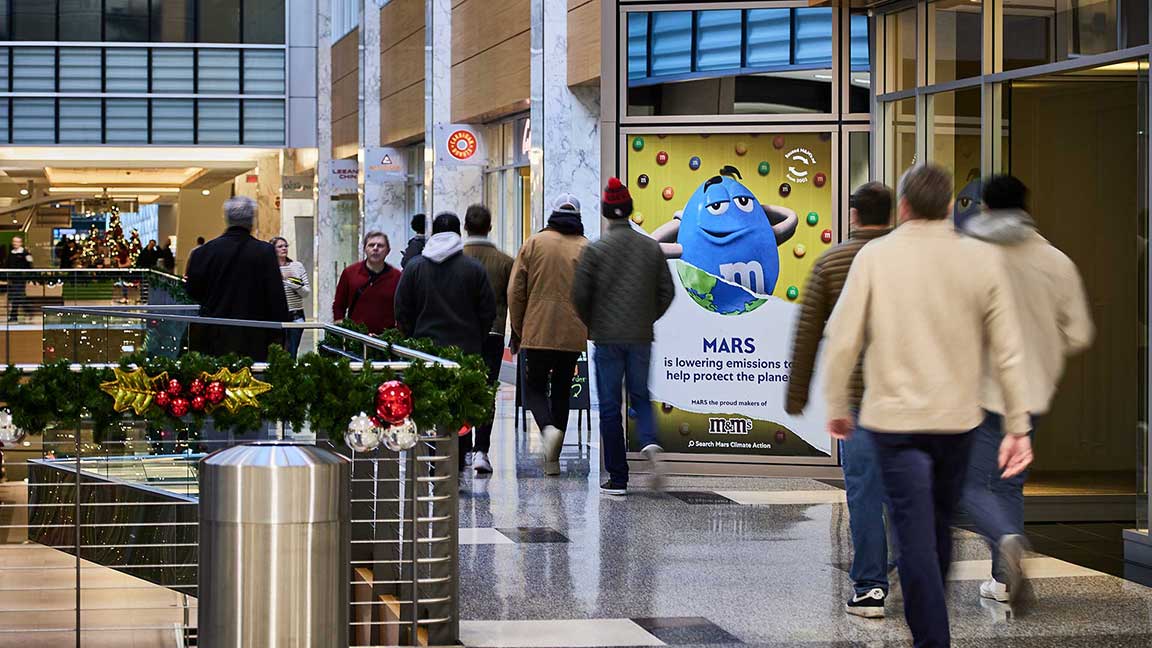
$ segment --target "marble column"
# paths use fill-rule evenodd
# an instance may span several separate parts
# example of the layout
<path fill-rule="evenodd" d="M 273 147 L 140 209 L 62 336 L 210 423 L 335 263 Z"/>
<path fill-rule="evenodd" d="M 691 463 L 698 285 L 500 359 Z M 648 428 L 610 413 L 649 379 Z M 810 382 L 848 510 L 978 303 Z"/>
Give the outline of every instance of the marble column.
<path fill-rule="evenodd" d="M 339 275 L 343 267 L 355 259 L 358 253 L 359 209 L 357 200 L 333 200 L 330 164 L 332 157 L 332 69 L 331 50 L 333 42 L 331 27 L 331 12 L 330 3 L 320 1 L 317 5 L 317 84 L 318 88 L 317 109 L 317 214 L 314 222 L 315 276 L 314 289 L 316 317 L 326 321 L 331 319 L 331 305 Z"/>
<path fill-rule="evenodd" d="M 381 0 L 364 0 L 362 25 L 361 92 L 361 168 L 366 170 L 364 153 L 371 148 L 381 146 L 380 113 L 380 81 L 381 75 L 380 18 Z M 387 258 L 388 263 L 398 267 L 407 236 L 408 219 L 404 181 L 381 183 L 364 173 L 361 199 L 363 207 L 361 232 L 382 231 L 389 237 L 393 251 Z"/>
<path fill-rule="evenodd" d="M 562 192 L 573 193 L 581 202 L 584 224 L 588 238 L 598 238 L 600 230 L 599 200 L 601 192 L 600 163 L 600 87 L 569 87 L 567 82 L 568 50 L 567 28 L 568 0 L 532 0 L 532 95 L 531 108 L 532 130 L 531 138 L 532 146 L 531 158 L 533 191 L 532 202 L 534 216 L 546 217 L 546 207 L 554 196 Z"/>
<path fill-rule="evenodd" d="M 429 218 L 442 211 L 453 211 L 462 217 L 466 209 L 471 204 L 481 202 L 483 197 L 482 166 L 448 166 L 436 164 L 433 144 L 436 125 L 452 123 L 451 50 L 452 34 L 451 27 L 452 0 L 426 0 L 426 65 L 425 90 L 426 94 L 425 169 L 425 207 Z"/>

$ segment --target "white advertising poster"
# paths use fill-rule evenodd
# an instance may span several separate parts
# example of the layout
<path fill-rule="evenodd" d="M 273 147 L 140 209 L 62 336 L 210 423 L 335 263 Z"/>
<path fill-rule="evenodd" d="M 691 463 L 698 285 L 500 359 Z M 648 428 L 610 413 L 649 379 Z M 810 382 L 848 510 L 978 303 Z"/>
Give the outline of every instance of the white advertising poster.
<path fill-rule="evenodd" d="M 471 126 L 466 124 L 436 124 L 435 129 L 435 139 L 437 163 L 444 165 L 484 165 L 487 159 L 481 138 Z"/>
<path fill-rule="evenodd" d="M 650 385 L 660 442 L 666 451 L 696 454 L 755 455 L 829 457 L 832 443 L 825 429 L 825 409 L 818 395 L 821 376 L 813 377 L 813 395 L 803 417 L 791 417 L 784 410 L 793 332 L 799 304 L 778 297 L 754 295 L 740 286 L 701 271 L 682 261 L 672 260 L 670 264 L 677 290 L 673 305 L 656 326 Z"/>
<path fill-rule="evenodd" d="M 358 183 L 359 165 L 357 160 L 330 160 L 329 195 L 338 195 L 355 194 L 358 190 Z"/>

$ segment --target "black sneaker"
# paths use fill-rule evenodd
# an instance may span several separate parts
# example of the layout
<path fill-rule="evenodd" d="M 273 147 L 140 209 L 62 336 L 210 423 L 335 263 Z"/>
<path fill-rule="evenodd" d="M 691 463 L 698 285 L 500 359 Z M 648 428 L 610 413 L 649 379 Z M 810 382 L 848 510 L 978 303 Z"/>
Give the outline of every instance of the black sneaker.
<path fill-rule="evenodd" d="M 610 480 L 608 480 L 600 485 L 600 490 L 602 494 L 621 496 L 625 495 L 627 490 L 627 485 Z"/>
<path fill-rule="evenodd" d="M 885 602 L 886 594 L 881 588 L 874 588 L 867 593 L 854 595 L 846 604 L 846 612 L 849 614 L 866 618 L 883 618 L 885 615 Z"/>

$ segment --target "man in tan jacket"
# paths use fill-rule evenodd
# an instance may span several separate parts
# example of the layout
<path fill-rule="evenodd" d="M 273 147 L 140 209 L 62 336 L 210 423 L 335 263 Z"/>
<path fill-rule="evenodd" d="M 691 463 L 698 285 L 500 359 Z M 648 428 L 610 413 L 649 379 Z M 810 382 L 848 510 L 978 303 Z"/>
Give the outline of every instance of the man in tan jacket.
<path fill-rule="evenodd" d="M 572 381 L 579 357 L 587 348 L 588 330 L 578 316 L 571 299 L 574 277 L 581 254 L 586 244 L 578 199 L 570 194 L 562 194 L 553 201 L 553 210 L 546 228 L 528 240 L 521 249 L 514 264 L 508 291 L 508 301 L 513 353 L 523 349 L 525 383 L 523 389 L 525 407 L 531 411 L 544 438 L 546 475 L 559 475 L 559 460 L 568 419 Z"/>
<path fill-rule="evenodd" d="M 1025 331 L 1023 362 L 1028 381 L 1026 395 L 1027 409 L 1035 419 L 1048 412 L 1067 357 L 1088 348 L 1095 334 L 1081 277 L 1074 263 L 1037 232 L 1035 223 L 1027 210 L 1027 188 L 1013 176 L 994 176 L 983 183 L 984 211 L 968 220 L 960 227 L 963 233 L 995 245 L 1000 249 L 1013 291 L 1015 311 Z M 986 417 L 974 433 L 973 448 L 962 504 L 979 531 L 992 546 L 992 579 L 981 584 L 980 596 L 1002 602 L 1015 602 L 1024 589 L 1019 559 L 1027 545 L 1024 535 L 1024 487 L 1027 471 L 1005 479 L 998 468 L 998 451 L 1003 434 L 1004 399 L 998 382 L 985 375 L 983 401 Z"/>
<path fill-rule="evenodd" d="M 981 391 L 985 358 L 998 377 L 1005 399 L 1005 438 L 1000 453 L 1006 477 L 1020 472 L 1032 461 L 1021 334 L 999 251 L 985 243 L 961 236 L 947 219 L 953 186 L 948 172 L 934 165 L 919 165 L 906 172 L 899 185 L 899 226 L 893 233 L 869 243 L 857 255 L 827 329 L 826 390 L 830 434 L 839 440 L 850 437 L 853 427 L 849 382 L 860 354 L 864 351 L 864 393 L 858 425 L 870 433 L 884 480 L 900 554 L 898 562 L 907 619 L 917 648 L 943 648 L 951 645 L 944 583 L 952 556 L 951 522 L 962 493 L 974 428 L 982 422 Z"/>

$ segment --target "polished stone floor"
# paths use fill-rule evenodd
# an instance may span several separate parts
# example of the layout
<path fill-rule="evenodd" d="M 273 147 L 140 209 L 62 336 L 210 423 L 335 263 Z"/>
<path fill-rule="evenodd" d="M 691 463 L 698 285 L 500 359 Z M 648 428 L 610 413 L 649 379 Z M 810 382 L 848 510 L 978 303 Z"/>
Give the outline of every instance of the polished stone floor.
<path fill-rule="evenodd" d="M 664 493 L 647 491 L 644 476 L 633 479 L 636 489 L 623 499 L 599 495 L 598 448 L 576 444 L 575 421 L 570 427 L 561 477 L 545 478 L 540 468 L 541 443 L 534 433 L 515 432 L 511 419 L 511 393 L 505 390 L 491 457 L 496 472 L 488 478 L 465 477 L 461 501 L 461 641 L 468 646 L 538 647 L 685 645 L 689 646 L 910 646 L 898 585 L 893 587 L 886 620 L 866 620 L 845 616 L 842 605 L 851 585 L 846 572 L 852 553 L 842 489 L 815 479 L 788 479 L 673 477 Z M 1152 646 L 1152 589 L 1084 566 L 1039 554 L 1028 561 L 1038 599 L 1033 613 L 1016 619 L 1005 606 L 980 601 L 977 587 L 989 571 L 988 551 L 972 533 L 956 531 L 957 561 L 949 589 L 954 646 Z"/>

